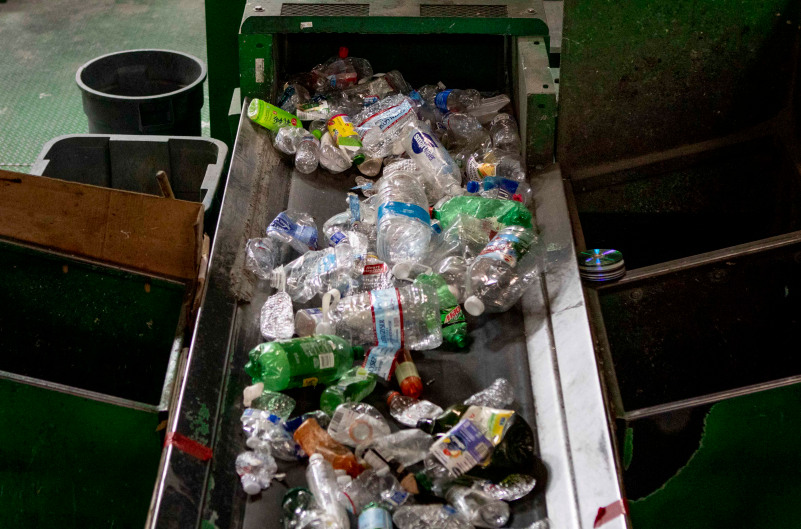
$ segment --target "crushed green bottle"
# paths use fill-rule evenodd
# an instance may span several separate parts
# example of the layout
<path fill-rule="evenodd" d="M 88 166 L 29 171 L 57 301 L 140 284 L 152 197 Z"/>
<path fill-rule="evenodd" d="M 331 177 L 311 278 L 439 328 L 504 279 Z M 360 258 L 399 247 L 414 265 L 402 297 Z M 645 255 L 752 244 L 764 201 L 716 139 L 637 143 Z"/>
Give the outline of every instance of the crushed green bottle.
<path fill-rule="evenodd" d="M 274 341 L 261 344 L 249 352 L 249 360 L 245 366 L 245 370 L 252 378 L 254 383 L 262 382 L 266 390 L 281 391 L 290 388 L 329 384 L 339 379 L 353 364 L 354 352 L 364 353 L 360 347 L 353 347 L 345 340 L 337 336 L 327 335 L 317 335 L 281 341 Z"/>
<path fill-rule="evenodd" d="M 455 196 L 443 203 L 438 209 L 434 210 L 435 217 L 440 221 L 442 229 L 445 230 L 453 224 L 459 215 L 466 214 L 481 219 L 485 219 L 493 224 L 490 228 L 494 231 L 498 231 L 505 226 L 516 225 L 532 229 L 532 214 L 522 203 L 510 200 L 485 198 L 478 196 Z"/>
<path fill-rule="evenodd" d="M 254 98 L 248 107 L 248 117 L 256 123 L 274 132 L 278 131 L 280 128 L 288 126 L 297 127 L 302 127 L 301 120 L 296 116 L 262 100 Z"/>
<path fill-rule="evenodd" d="M 437 292 L 440 304 L 440 314 L 442 329 L 443 341 L 458 348 L 463 348 L 467 346 L 468 342 L 468 336 L 466 319 L 463 311 L 456 298 L 442 276 L 438 274 L 423 274 L 416 277 L 414 284 L 418 285 L 423 284 L 429 285 L 434 288 Z"/>
<path fill-rule="evenodd" d="M 340 379 L 334 385 L 330 386 L 322 393 L 320 401 L 320 409 L 331 417 L 338 406 L 346 402 L 359 402 L 372 393 L 376 386 L 377 381 L 377 377 L 362 367 L 355 367 L 344 373 Z"/>

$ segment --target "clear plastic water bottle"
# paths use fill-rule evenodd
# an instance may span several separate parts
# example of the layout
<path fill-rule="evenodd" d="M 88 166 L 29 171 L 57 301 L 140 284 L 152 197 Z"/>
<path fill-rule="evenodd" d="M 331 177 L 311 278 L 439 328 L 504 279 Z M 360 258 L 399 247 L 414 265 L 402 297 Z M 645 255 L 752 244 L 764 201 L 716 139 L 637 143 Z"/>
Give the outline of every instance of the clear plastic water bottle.
<path fill-rule="evenodd" d="M 326 132 L 321 136 L 320 158 L 319 163 L 330 172 L 334 174 L 340 173 L 351 167 L 352 163 L 348 155 L 338 148 L 333 139 L 330 133 Z"/>
<path fill-rule="evenodd" d="M 304 303 L 310 301 L 316 294 L 323 294 L 332 289 L 337 289 L 343 294 L 357 288 L 359 272 L 356 270 L 353 252 L 350 245 L 342 243 L 336 246 L 313 252 L 308 252 L 288 264 L 274 269 L 270 280 L 273 287 L 280 289 L 285 285 L 285 290 L 295 302 Z"/>
<path fill-rule="evenodd" d="M 431 236 L 430 217 L 427 208 L 427 201 L 424 189 L 420 185 L 416 177 L 403 171 L 397 171 L 389 176 L 382 177 L 377 184 L 378 219 L 377 250 L 379 258 L 391 265 L 403 261 L 419 261 L 426 253 Z"/>
<path fill-rule="evenodd" d="M 253 495 L 257 494 L 262 490 L 268 488 L 277 471 L 277 465 L 273 457 L 267 452 L 244 451 L 238 455 L 235 462 L 236 471 L 239 476 L 244 491 L 249 495 Z"/>
<path fill-rule="evenodd" d="M 315 514 L 315 504 L 314 497 L 308 489 L 300 487 L 296 487 L 287 491 L 282 501 L 282 515 L 283 529 L 299 529 L 302 525 L 304 521 Z M 311 527 L 308 524 L 304 527 Z"/>
<path fill-rule="evenodd" d="M 397 463 L 405 467 L 411 466 L 424 460 L 433 441 L 432 436 L 418 429 L 407 429 L 383 436 L 375 438 L 371 441 L 360 444 L 356 447 L 356 456 L 365 459 L 373 468 L 377 467 L 370 461 L 370 452 L 373 452 L 384 461 Z"/>
<path fill-rule="evenodd" d="M 366 108 L 354 117 L 353 121 L 359 130 L 365 131 L 361 138 L 364 151 L 367 155 L 376 158 L 383 158 L 393 153 L 393 144 L 400 139 L 404 125 L 409 122 L 417 119 L 414 102 L 408 97 L 402 94 L 398 94 L 385 98 Z"/>
<path fill-rule="evenodd" d="M 432 204 L 446 196 L 455 196 L 461 194 L 461 171 L 446 149 L 432 133 L 430 128 L 425 124 L 416 120 L 408 123 L 404 126 L 402 140 L 405 151 L 409 156 L 422 171 L 426 180 L 426 192 L 428 200 Z"/>
<path fill-rule="evenodd" d="M 357 166 L 358 170 L 364 175 L 370 177 L 374 177 L 378 175 L 381 169 L 383 162 L 383 157 L 366 157 L 364 161 Z"/>
<path fill-rule="evenodd" d="M 321 454 L 315 453 L 310 456 L 306 474 L 308 484 L 318 508 L 328 515 L 332 523 L 331 529 L 349 529 L 350 525 L 346 511 L 337 500 L 338 492 L 336 476 L 333 468 L 329 462 L 325 460 Z"/>
<path fill-rule="evenodd" d="M 268 237 L 262 238 L 249 239 L 246 244 L 246 253 L 245 268 L 259 279 L 265 280 L 269 280 L 272 272 L 276 265 L 281 253 L 280 245 L 274 240 Z"/>
<path fill-rule="evenodd" d="M 494 147 L 501 150 L 517 154 L 521 153 L 521 139 L 518 130 L 517 123 L 511 115 L 504 113 L 500 113 L 491 121 L 490 128 L 490 133 Z"/>
<path fill-rule="evenodd" d="M 320 155 L 320 141 L 314 135 L 307 133 L 298 141 L 295 157 L 295 166 L 298 171 L 304 174 L 309 174 L 315 171 L 318 167 Z"/>
<path fill-rule="evenodd" d="M 472 524 L 460 513 L 450 506 L 444 505 L 433 504 L 429 505 L 414 505 L 404 506 L 398 509 L 393 515 L 393 521 L 399 529 L 472 529 Z"/>
<path fill-rule="evenodd" d="M 297 151 L 298 146 L 303 138 L 311 135 L 310 133 L 301 127 L 296 127 L 286 126 L 279 129 L 275 134 L 274 145 L 277 150 L 292 157 Z"/>
<path fill-rule="evenodd" d="M 453 485 L 445 492 L 445 499 L 474 525 L 478 527 L 491 528 L 499 528 L 504 526 L 508 523 L 510 516 L 510 509 L 508 503 L 493 498 L 479 490 L 459 485 Z"/>
<path fill-rule="evenodd" d="M 410 428 L 414 428 L 420 420 L 429 418 L 432 419 L 437 417 L 442 414 L 444 410 L 439 406 L 426 400 L 421 400 L 405 396 L 398 392 L 391 392 L 387 397 L 387 403 L 390 410 L 390 415 L 399 423 Z"/>
<path fill-rule="evenodd" d="M 254 450 L 268 452 L 278 459 L 286 461 L 296 461 L 305 456 L 299 444 L 294 440 L 285 423 L 280 417 L 268 411 L 252 408 L 246 408 L 241 418 L 243 430 L 247 437 L 246 446 Z"/>
<path fill-rule="evenodd" d="M 498 378 L 489 386 L 483 390 L 473 395 L 464 401 L 464 404 L 470 406 L 481 406 L 493 408 L 504 408 L 510 406 L 514 401 L 514 389 L 506 378 Z"/>
<path fill-rule="evenodd" d="M 384 437 L 390 433 L 390 428 L 383 416 L 371 405 L 361 402 L 349 402 L 339 405 L 334 413 L 328 428 L 328 433 L 335 440 L 347 446 L 355 447 L 362 443 L 372 442 L 375 438 Z"/>
<path fill-rule="evenodd" d="M 379 332 L 378 338 L 381 345 L 397 344 L 398 349 L 403 344 L 411 350 L 427 350 L 437 348 L 442 342 L 442 333 L 439 312 L 439 302 L 435 289 L 426 285 L 409 285 L 403 287 L 372 291 L 342 298 L 330 311 L 329 317 L 335 334 L 344 338 L 354 344 L 374 344 L 376 340 L 376 327 L 386 331 L 386 336 Z"/>
<path fill-rule="evenodd" d="M 312 250 L 316 250 L 318 237 L 317 228 L 313 218 L 308 213 L 291 210 L 287 210 L 278 214 L 271 222 L 267 228 L 266 233 L 267 237 L 273 239 L 279 244 L 291 246 L 296 251 L 302 254 Z"/>
<path fill-rule="evenodd" d="M 359 517 L 358 524 L 358 529 L 393 529 L 393 525 L 390 513 L 381 502 L 373 502 L 364 507 Z"/>
<path fill-rule="evenodd" d="M 485 312 L 504 312 L 510 309 L 522 296 L 535 277 L 538 271 L 537 252 L 534 246 L 538 241 L 535 232 L 531 229 L 518 226 L 508 226 L 499 232 L 472 263 L 468 271 L 467 296 L 464 306 L 468 313 L 477 316 Z"/>
<path fill-rule="evenodd" d="M 343 504 L 348 511 L 358 515 L 364 507 L 373 502 L 382 502 L 388 509 L 393 510 L 403 505 L 412 504 L 411 496 L 390 472 L 377 472 L 372 469 L 367 469 L 350 483 L 342 487 Z"/>
<path fill-rule="evenodd" d="M 469 144 L 475 142 L 483 136 L 486 132 L 479 121 L 473 115 L 457 112 L 451 112 L 443 118 L 443 123 L 448 131 L 450 137 L 452 141 L 451 147 L 458 145 L 460 146 Z"/>
<path fill-rule="evenodd" d="M 480 93 L 474 89 L 458 90 L 460 89 L 447 89 L 436 94 L 435 101 L 437 107 L 444 115 L 448 112 L 464 112 L 480 105 L 482 98 Z"/>
<path fill-rule="evenodd" d="M 248 408 L 253 408 L 268 412 L 285 420 L 289 418 L 296 405 L 296 401 L 289 396 L 282 393 L 264 389 L 264 384 L 260 382 L 246 387 L 243 391 L 243 405 Z"/>

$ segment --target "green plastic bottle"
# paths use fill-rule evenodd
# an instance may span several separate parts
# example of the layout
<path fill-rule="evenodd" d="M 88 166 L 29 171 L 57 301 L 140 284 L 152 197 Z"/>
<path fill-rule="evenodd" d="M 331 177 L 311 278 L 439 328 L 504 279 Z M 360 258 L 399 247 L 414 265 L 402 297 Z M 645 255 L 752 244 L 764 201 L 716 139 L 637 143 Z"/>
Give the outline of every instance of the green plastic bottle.
<path fill-rule="evenodd" d="M 354 367 L 342 375 L 335 385 L 330 386 L 322 393 L 320 401 L 320 409 L 331 417 L 338 406 L 346 402 L 359 402 L 372 393 L 376 386 L 377 381 L 377 377 L 362 367 Z"/>
<path fill-rule="evenodd" d="M 466 347 L 468 340 L 467 325 L 464 313 L 456 298 L 442 276 L 438 274 L 423 274 L 416 277 L 414 285 L 427 284 L 434 288 L 437 292 L 440 304 L 440 316 L 444 341 L 458 348 L 462 348 Z"/>
<path fill-rule="evenodd" d="M 248 108 L 248 117 L 256 123 L 274 132 L 285 126 L 302 127 L 301 120 L 296 116 L 262 100 L 254 98 L 251 102 Z"/>
<path fill-rule="evenodd" d="M 464 195 L 454 197 L 443 203 L 439 208 L 434 210 L 435 217 L 440 221 L 443 230 L 449 228 L 455 221 L 458 215 L 465 214 L 481 219 L 486 219 L 493 224 L 489 227 L 494 231 L 498 231 L 505 226 L 516 225 L 532 229 L 532 214 L 522 203 L 510 200 L 486 198 L 478 196 L 470 196 Z"/>
<path fill-rule="evenodd" d="M 361 351 L 360 347 L 351 347 L 347 341 L 337 336 L 325 335 L 318 335 L 281 341 L 274 341 L 261 344 L 249 352 L 249 360 L 245 366 L 245 370 L 252 378 L 254 383 L 263 382 L 265 389 L 273 391 L 280 391 L 290 388 L 328 384 L 340 378 L 353 364 L 355 350 Z"/>

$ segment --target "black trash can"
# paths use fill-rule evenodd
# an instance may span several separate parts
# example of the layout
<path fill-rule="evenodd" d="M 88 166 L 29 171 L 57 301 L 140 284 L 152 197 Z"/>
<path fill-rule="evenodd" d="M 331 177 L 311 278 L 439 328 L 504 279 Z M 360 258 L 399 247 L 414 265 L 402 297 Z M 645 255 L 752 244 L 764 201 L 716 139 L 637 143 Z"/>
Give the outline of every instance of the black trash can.
<path fill-rule="evenodd" d="M 88 119 L 90 133 L 107 134 L 151 134 L 185 136 L 199 136 L 201 132 L 200 112 L 203 105 L 203 82 L 206 77 L 206 66 L 202 61 L 188 54 L 167 50 L 129 50 L 106 55 L 93 59 L 79 68 L 76 74 L 76 81 L 82 92 L 83 107 Z"/>

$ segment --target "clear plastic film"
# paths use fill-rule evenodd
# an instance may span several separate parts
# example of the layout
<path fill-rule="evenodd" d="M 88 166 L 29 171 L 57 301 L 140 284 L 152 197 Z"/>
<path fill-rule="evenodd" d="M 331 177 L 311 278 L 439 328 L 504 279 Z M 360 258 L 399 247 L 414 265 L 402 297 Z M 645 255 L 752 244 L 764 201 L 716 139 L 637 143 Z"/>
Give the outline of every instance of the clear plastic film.
<path fill-rule="evenodd" d="M 366 456 L 371 450 L 385 462 L 395 462 L 405 467 L 418 463 L 424 460 L 433 441 L 433 437 L 418 429 L 407 429 L 375 438 L 371 441 L 367 441 L 358 445 L 356 449 L 357 457 L 365 458 L 368 464 L 375 467 Z"/>
<path fill-rule="evenodd" d="M 399 529 L 472 529 L 473 527 L 467 519 L 455 509 L 447 505 L 435 504 L 429 505 L 412 505 L 400 507 L 393 515 L 393 521 Z"/>
<path fill-rule="evenodd" d="M 254 450 L 271 453 L 276 458 L 287 461 L 298 461 L 305 455 L 288 430 L 283 420 L 279 417 L 267 411 L 246 407 L 241 418 L 243 429 L 247 437 L 246 445 Z"/>
<path fill-rule="evenodd" d="M 246 451 L 239 454 L 236 459 L 235 464 L 236 471 L 240 478 L 241 483 L 244 490 L 248 495 L 254 495 L 269 487 L 277 472 L 277 465 L 274 458 L 268 452 L 260 452 Z"/>
<path fill-rule="evenodd" d="M 249 239 L 246 244 L 246 251 L 245 268 L 252 273 L 258 278 L 264 280 L 270 280 L 271 272 L 276 267 L 279 256 L 279 250 L 275 241 L 270 238 L 256 238 L 254 239 Z"/>
<path fill-rule="evenodd" d="M 504 408 L 510 406 L 514 401 L 514 389 L 507 379 L 503 378 L 498 378 L 489 386 L 483 390 L 473 395 L 464 401 L 464 405 L 475 406 L 481 406 L 493 408 Z"/>

